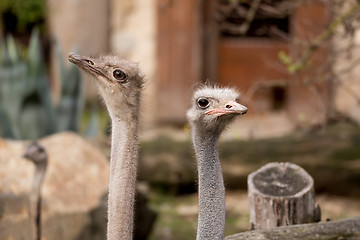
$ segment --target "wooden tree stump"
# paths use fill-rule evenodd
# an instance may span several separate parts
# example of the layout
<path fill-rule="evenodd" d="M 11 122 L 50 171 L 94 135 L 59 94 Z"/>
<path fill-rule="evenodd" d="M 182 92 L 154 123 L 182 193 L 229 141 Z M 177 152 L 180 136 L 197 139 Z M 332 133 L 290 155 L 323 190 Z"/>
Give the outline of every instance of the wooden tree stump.
<path fill-rule="evenodd" d="M 252 230 L 257 229 L 269 229 L 274 227 L 315 222 L 320 221 L 320 208 L 316 205 L 315 198 L 313 178 L 303 169 L 295 164 L 287 163 L 269 163 L 258 170 L 252 173 L 248 177 L 248 193 L 250 209 L 250 226 Z"/>

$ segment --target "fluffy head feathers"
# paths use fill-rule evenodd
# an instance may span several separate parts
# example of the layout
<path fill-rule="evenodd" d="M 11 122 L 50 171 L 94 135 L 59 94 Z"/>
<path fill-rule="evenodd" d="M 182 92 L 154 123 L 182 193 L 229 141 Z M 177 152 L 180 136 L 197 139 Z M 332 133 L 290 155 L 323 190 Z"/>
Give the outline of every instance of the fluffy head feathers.
<path fill-rule="evenodd" d="M 231 88 L 222 88 L 215 86 L 204 86 L 195 91 L 192 99 L 191 106 L 187 113 L 187 117 L 190 123 L 193 128 L 195 127 L 204 131 L 214 131 L 220 133 L 233 118 L 238 115 L 242 115 L 247 112 L 247 108 L 239 103 L 239 93 Z"/>

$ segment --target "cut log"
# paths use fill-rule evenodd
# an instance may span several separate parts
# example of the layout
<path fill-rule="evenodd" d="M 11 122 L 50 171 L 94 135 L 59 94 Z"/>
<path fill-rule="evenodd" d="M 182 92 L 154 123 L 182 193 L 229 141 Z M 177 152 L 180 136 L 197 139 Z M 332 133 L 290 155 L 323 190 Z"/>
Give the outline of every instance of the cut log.
<path fill-rule="evenodd" d="M 275 228 L 267 230 L 257 230 L 244 232 L 229 236 L 224 239 L 229 240 L 295 240 L 327 240 L 331 239 L 338 240 L 360 240 L 360 216 L 355 218 L 337 221 L 318 223 L 295 225 Z"/>
<path fill-rule="evenodd" d="M 248 191 L 250 210 L 250 227 L 252 230 L 257 229 L 268 229 L 276 227 L 315 222 L 320 221 L 320 209 L 315 203 L 314 182 L 311 176 L 303 169 L 295 164 L 287 163 L 269 163 L 258 170 L 250 174 L 248 178 Z"/>

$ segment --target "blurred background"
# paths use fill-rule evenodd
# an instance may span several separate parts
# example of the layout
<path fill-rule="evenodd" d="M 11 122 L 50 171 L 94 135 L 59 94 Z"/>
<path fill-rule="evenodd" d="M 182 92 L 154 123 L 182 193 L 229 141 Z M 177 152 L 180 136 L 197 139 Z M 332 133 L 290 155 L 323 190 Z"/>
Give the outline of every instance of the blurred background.
<path fill-rule="evenodd" d="M 29 220 L 28 203 L 34 166 L 22 158 L 25 144 L 29 141 L 38 140 L 48 152 L 49 164 L 42 191 L 43 239 L 104 239 L 106 224 L 106 199 L 109 151 L 109 119 L 91 78 L 69 63 L 66 58 L 70 52 L 93 56 L 115 53 L 138 63 L 147 80 L 142 101 L 141 139 L 137 206 L 136 239 L 195 239 L 197 217 L 196 166 L 192 149 L 190 132 L 185 115 L 192 92 L 200 83 L 209 82 L 237 88 L 241 93 L 240 102 L 249 108 L 248 114 L 235 121 L 221 138 L 220 153 L 227 192 L 227 218 L 226 235 L 248 230 L 249 226 L 246 186 L 247 175 L 268 162 L 278 161 L 298 163 L 313 176 L 318 200 L 323 212 L 322 220 L 360 216 L 360 64 L 360 3 L 355 0 L 166 0 L 0 0 L 0 239 L 30 239 L 31 230 Z"/>

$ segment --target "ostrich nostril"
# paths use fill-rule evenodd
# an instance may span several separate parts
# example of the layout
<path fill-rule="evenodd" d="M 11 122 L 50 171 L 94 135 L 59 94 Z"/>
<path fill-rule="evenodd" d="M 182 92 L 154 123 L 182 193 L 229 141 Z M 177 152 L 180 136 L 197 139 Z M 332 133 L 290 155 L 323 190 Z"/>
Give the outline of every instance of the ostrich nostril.
<path fill-rule="evenodd" d="M 232 108 L 232 106 L 230 105 L 226 105 L 227 110 L 228 109 Z"/>

